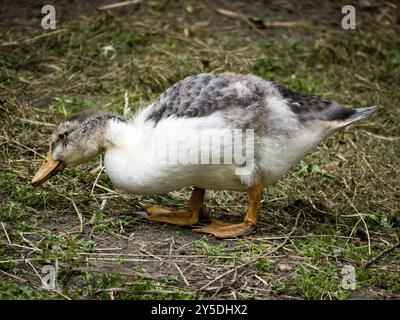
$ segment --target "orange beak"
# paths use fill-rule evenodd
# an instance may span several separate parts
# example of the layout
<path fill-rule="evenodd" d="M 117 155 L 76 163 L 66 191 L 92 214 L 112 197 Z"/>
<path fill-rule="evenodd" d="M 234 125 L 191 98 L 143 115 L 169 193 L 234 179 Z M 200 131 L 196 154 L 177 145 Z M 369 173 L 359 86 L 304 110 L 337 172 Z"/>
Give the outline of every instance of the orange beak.
<path fill-rule="evenodd" d="M 35 175 L 32 180 L 32 185 L 34 186 L 38 186 L 42 184 L 50 178 L 62 170 L 65 166 L 61 161 L 57 161 L 52 158 L 51 150 L 50 150 L 45 161 Z"/>

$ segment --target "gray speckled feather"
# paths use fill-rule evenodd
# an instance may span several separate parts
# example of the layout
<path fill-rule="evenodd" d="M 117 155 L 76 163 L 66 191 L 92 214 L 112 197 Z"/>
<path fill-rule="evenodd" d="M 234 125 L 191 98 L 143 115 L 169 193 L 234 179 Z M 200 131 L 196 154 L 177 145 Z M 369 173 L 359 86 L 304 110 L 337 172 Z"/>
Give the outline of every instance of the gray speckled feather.
<path fill-rule="evenodd" d="M 237 128 L 263 128 L 267 126 L 270 108 L 267 103 L 268 98 L 274 97 L 285 102 L 290 109 L 290 113 L 296 117 L 300 123 L 311 120 L 334 121 L 344 121 L 355 114 L 356 110 L 347 108 L 337 103 L 315 95 L 296 92 L 285 87 L 252 75 L 246 75 L 227 72 L 218 74 L 205 73 L 189 77 L 178 82 L 168 89 L 155 101 L 150 110 L 146 120 L 154 121 L 155 125 L 161 120 L 172 116 L 177 117 L 203 117 L 218 111 L 222 111 L 226 118 L 234 123 Z"/>
<path fill-rule="evenodd" d="M 190 77 L 178 82 L 164 92 L 155 102 L 149 115 L 147 120 L 153 120 L 156 124 L 161 120 L 171 116 L 180 117 L 200 117 L 209 115 L 217 111 L 221 111 L 228 108 L 244 108 L 259 103 L 264 100 L 270 86 L 268 82 L 260 78 L 250 75 L 242 75 L 231 73 L 212 74 L 208 73 L 205 73 Z M 233 83 L 240 83 L 248 89 L 241 92 Z"/>
<path fill-rule="evenodd" d="M 300 93 L 292 90 L 280 85 L 274 84 L 283 98 L 286 99 L 287 103 L 293 112 L 297 114 L 300 120 L 325 120 L 329 121 L 338 120 L 345 120 L 354 114 L 356 110 L 343 107 L 342 105 L 319 96 L 306 93 Z"/>

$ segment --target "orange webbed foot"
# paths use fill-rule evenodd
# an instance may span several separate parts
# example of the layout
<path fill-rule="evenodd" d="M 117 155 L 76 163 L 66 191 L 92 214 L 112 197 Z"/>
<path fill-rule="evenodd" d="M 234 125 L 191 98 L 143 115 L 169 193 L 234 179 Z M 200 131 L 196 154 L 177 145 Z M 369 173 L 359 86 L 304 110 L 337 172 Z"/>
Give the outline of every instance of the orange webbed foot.
<path fill-rule="evenodd" d="M 167 223 L 175 225 L 193 225 L 198 223 L 200 215 L 205 213 L 205 207 L 203 203 L 204 199 L 205 190 L 200 188 L 195 187 L 192 192 L 191 198 L 188 203 L 187 210 L 179 211 L 169 208 L 165 208 L 161 206 L 157 205 L 148 206 L 144 206 L 145 210 L 149 213 L 147 220 Z"/>
<path fill-rule="evenodd" d="M 193 230 L 194 232 L 211 234 L 218 238 L 233 238 L 242 236 L 246 236 L 252 233 L 256 229 L 256 225 L 249 222 L 233 223 L 229 223 L 218 220 L 212 220 L 211 224 L 205 227 Z"/>
<path fill-rule="evenodd" d="M 218 220 L 212 220 L 211 224 L 205 227 L 197 229 L 194 229 L 195 232 L 211 234 L 218 238 L 233 238 L 242 236 L 246 236 L 250 234 L 255 230 L 260 217 L 261 201 L 262 192 L 264 187 L 264 181 L 262 177 L 258 178 L 254 184 L 249 188 L 248 193 L 249 205 L 243 222 L 239 223 L 229 223 Z"/>
<path fill-rule="evenodd" d="M 199 216 L 196 212 L 188 210 L 186 211 L 176 211 L 170 208 L 165 208 L 158 205 L 156 205 L 145 208 L 149 215 L 147 218 L 148 220 L 153 221 L 162 222 L 175 225 L 193 225 L 198 223 Z"/>

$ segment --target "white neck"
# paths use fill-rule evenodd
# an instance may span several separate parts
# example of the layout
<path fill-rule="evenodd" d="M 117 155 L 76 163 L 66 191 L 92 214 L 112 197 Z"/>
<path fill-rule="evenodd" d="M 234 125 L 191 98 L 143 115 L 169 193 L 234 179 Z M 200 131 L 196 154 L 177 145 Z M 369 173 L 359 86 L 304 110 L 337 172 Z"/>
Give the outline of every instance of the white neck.
<path fill-rule="evenodd" d="M 126 122 L 117 121 L 113 119 L 109 120 L 106 127 L 105 136 L 105 149 L 109 150 L 116 147 L 127 147 L 136 148 L 146 143 L 146 141 L 149 136 L 149 128 L 145 123 L 140 111 L 135 117 L 131 119 Z"/>

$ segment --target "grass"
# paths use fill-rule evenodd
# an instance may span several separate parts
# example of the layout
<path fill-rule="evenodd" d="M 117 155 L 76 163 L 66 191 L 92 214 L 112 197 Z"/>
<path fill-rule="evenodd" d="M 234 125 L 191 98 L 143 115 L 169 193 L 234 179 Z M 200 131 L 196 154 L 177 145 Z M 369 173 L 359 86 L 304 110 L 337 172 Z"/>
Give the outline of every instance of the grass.
<path fill-rule="evenodd" d="M 335 23 L 311 21 L 292 28 L 253 29 L 247 24 L 225 17 L 197 2 L 167 4 L 154 2 L 135 5 L 122 15 L 111 12 L 61 21 L 58 34 L 36 28 L 0 27 L 0 243 L 0 299 L 197 299 L 218 298 L 321 299 L 400 298 L 400 250 L 390 252 L 369 268 L 363 267 L 367 261 L 397 241 L 400 229 L 399 199 L 400 115 L 399 107 L 400 55 L 399 25 L 392 20 L 393 6 L 387 3 L 371 11 L 360 11 L 358 31 L 344 31 Z M 354 107 L 380 105 L 377 115 L 332 136 L 301 161 L 281 180 L 266 191 L 262 206 L 263 214 L 258 231 L 247 238 L 222 241 L 192 233 L 190 229 L 150 223 L 140 217 L 141 203 L 155 203 L 178 208 L 184 207 L 189 195 L 188 188 L 158 197 L 127 195 L 116 191 L 96 160 L 76 168 L 66 170 L 41 188 L 33 188 L 28 183 L 47 151 L 48 138 L 56 123 L 69 114 L 95 106 L 123 114 L 125 91 L 132 109 L 148 104 L 173 83 L 191 74 L 226 70 L 254 74 L 283 84 L 297 90 L 319 94 Z M 207 206 L 215 217 L 221 214 L 239 218 L 245 210 L 246 194 L 209 191 L 207 197 Z M 42 267 L 49 264 L 58 267 L 56 290 L 43 290 L 39 276 Z M 355 291 L 343 289 L 341 271 L 344 265 L 355 266 L 357 283 Z M 111 45 L 115 50 L 113 56 L 104 54 L 104 48 Z M 283 14 L 277 19 L 284 22 L 293 18 Z M 300 10 L 296 19 L 306 21 Z M 264 8 L 254 8 L 262 16 Z M 38 40 L 31 40 L 40 35 L 46 35 Z M 172 23 L 171 17 L 181 17 Z M 3 45 L 15 40 L 15 45 Z M 195 11 L 189 14 L 188 5 Z M 298 215 L 298 226 L 293 229 Z"/>

